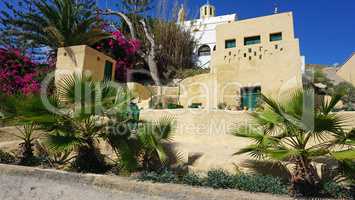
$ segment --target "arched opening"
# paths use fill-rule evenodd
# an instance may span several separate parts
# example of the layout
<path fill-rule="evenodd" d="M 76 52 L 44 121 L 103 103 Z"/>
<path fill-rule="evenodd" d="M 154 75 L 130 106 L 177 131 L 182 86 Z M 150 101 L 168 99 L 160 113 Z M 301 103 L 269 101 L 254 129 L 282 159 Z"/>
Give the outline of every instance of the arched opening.
<path fill-rule="evenodd" d="M 201 46 L 198 50 L 198 56 L 207 56 L 211 55 L 211 49 L 208 45 L 205 45 Z"/>

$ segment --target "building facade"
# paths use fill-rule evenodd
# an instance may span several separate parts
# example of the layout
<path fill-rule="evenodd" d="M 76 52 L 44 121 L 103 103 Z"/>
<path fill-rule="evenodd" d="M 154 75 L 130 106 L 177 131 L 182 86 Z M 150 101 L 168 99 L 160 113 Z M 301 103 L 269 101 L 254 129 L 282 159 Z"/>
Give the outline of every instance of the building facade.
<path fill-rule="evenodd" d="M 216 46 L 216 27 L 221 24 L 229 23 L 233 22 L 237 20 L 237 15 L 235 14 L 219 16 L 216 16 L 216 10 L 214 6 L 208 3 L 200 7 L 200 18 L 195 20 L 185 21 L 185 11 L 183 5 L 179 12 L 179 16 L 178 23 L 186 30 L 190 31 L 192 35 L 195 39 L 197 43 L 197 48 L 194 56 L 197 62 L 197 65 L 202 68 L 209 68 L 211 59 L 211 53 L 215 50 Z"/>
<path fill-rule="evenodd" d="M 202 103 L 203 107 L 216 108 L 221 104 L 239 109 L 251 109 L 255 108 L 261 93 L 277 98 L 281 98 L 292 90 L 302 87 L 302 59 L 299 46 L 299 41 L 294 34 L 294 29 L 293 16 L 291 12 L 236 21 L 219 25 L 216 28 L 216 48 L 211 55 L 211 73 L 192 77 L 182 81 L 183 93 L 182 101 L 185 106 L 194 103 Z"/>
<path fill-rule="evenodd" d="M 355 87 L 355 51 L 349 58 L 340 68 L 336 73 L 336 74 L 344 80 L 348 82 L 353 84 Z"/>
<path fill-rule="evenodd" d="M 115 69 L 116 61 L 110 57 L 88 46 L 84 45 L 78 45 L 80 46 L 75 46 L 59 48 L 57 52 L 57 58 L 55 76 L 56 82 L 60 80 L 62 77 L 73 74 L 85 74 L 90 75 L 93 79 L 98 81 L 107 80 L 114 80 L 115 74 Z"/>

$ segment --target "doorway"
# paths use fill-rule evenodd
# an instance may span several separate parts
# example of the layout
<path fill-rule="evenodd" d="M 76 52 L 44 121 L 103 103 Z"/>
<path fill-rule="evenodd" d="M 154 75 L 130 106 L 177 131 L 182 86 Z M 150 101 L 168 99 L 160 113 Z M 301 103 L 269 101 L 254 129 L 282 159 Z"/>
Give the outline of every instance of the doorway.
<path fill-rule="evenodd" d="M 241 88 L 241 107 L 242 109 L 247 108 L 247 109 L 252 111 L 255 110 L 256 107 L 261 98 L 261 88 L 260 86 L 256 86 L 254 87 L 245 87 Z"/>

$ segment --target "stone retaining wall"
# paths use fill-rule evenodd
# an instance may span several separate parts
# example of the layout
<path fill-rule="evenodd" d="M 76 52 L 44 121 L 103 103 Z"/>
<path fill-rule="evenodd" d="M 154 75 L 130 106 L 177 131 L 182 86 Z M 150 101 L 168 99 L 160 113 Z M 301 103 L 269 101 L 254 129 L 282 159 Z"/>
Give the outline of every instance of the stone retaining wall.
<path fill-rule="evenodd" d="M 271 200 L 292 200 L 288 197 L 261 193 L 252 193 L 235 190 L 216 190 L 205 188 L 200 188 L 171 184 L 155 184 L 147 182 L 138 182 L 129 178 L 114 176 L 69 173 L 61 171 L 47 170 L 17 166 L 3 165 L 0 164 L 0 199 L 13 200 L 45 200 L 49 199 L 58 200 L 122 200 L 126 199 L 139 200 L 147 199 L 162 200 L 219 200 L 223 199 L 234 200 L 262 200 L 266 199 Z"/>

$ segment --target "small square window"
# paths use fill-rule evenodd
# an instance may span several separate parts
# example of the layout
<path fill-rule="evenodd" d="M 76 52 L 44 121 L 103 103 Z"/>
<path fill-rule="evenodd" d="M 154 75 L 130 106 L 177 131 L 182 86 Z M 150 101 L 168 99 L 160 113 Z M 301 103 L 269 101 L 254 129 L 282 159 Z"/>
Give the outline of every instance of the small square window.
<path fill-rule="evenodd" d="M 255 36 L 251 37 L 248 37 L 244 38 L 244 44 L 245 46 L 249 45 L 260 44 L 261 42 L 261 37 L 259 36 Z"/>
<path fill-rule="evenodd" d="M 249 56 L 249 60 L 252 60 L 252 58 L 253 57 Z"/>
<path fill-rule="evenodd" d="M 262 55 L 259 55 L 259 59 L 261 60 L 262 59 Z"/>
<path fill-rule="evenodd" d="M 257 52 L 255 50 L 254 55 L 255 56 L 257 56 Z"/>
<path fill-rule="evenodd" d="M 270 42 L 277 41 L 283 40 L 282 39 L 282 33 L 280 32 L 281 33 L 276 33 L 270 34 Z"/>
<path fill-rule="evenodd" d="M 245 52 L 244 55 L 245 59 L 247 56 L 247 54 Z"/>
<path fill-rule="evenodd" d="M 280 47 L 277 45 L 275 45 L 275 49 L 278 49 Z"/>
<path fill-rule="evenodd" d="M 226 49 L 231 48 L 235 48 L 236 46 L 236 40 L 234 39 L 230 39 L 232 40 L 226 40 L 225 43 L 225 47 Z"/>

